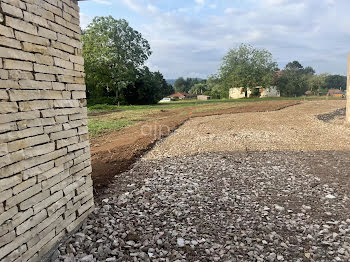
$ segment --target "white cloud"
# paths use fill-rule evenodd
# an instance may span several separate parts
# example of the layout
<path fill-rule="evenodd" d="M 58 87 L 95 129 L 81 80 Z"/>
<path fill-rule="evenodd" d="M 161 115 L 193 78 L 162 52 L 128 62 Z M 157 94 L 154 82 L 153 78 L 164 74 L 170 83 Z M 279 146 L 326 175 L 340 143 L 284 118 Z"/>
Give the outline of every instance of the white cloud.
<path fill-rule="evenodd" d="M 225 14 L 234 14 L 237 10 L 238 9 L 232 8 L 226 8 L 224 11 Z"/>
<path fill-rule="evenodd" d="M 287 3 L 287 0 L 266 0 L 266 3 L 269 5 L 279 5 Z"/>
<path fill-rule="evenodd" d="M 149 60 L 147 62 L 146 60 L 145 66 L 147 66 L 151 71 L 156 72 L 158 71 L 161 72 L 161 68 L 160 68 L 156 65 L 152 64 Z"/>
<path fill-rule="evenodd" d="M 349 50 L 348 45 L 350 41 L 350 23 L 348 17 L 350 6 L 350 0 L 249 0 L 249 5 L 243 8 L 237 5 L 229 5 L 224 11 L 212 1 L 194 0 L 192 6 L 188 5 L 181 7 L 169 6 L 169 9 L 163 10 L 159 6 L 160 0 L 119 0 L 126 6 L 137 13 L 142 19 L 142 24 L 135 22 L 136 28 L 150 43 L 153 53 L 147 64 L 154 70 L 159 70 L 168 78 L 175 78 L 179 76 L 194 76 L 205 77 L 216 72 L 222 58 L 229 48 L 235 47 L 242 43 L 247 43 L 260 48 L 265 48 L 272 52 L 280 67 L 284 67 L 289 61 L 298 60 L 304 65 L 311 65 L 319 72 L 346 73 L 346 54 Z M 91 18 L 82 14 L 82 24 L 86 24 Z M 201 11 L 210 9 L 216 9 L 208 15 Z"/>
<path fill-rule="evenodd" d="M 112 5 L 112 2 L 107 0 L 90 0 L 93 2 L 105 5 Z"/>
<path fill-rule="evenodd" d="M 148 4 L 147 6 L 147 10 L 152 13 L 157 13 L 159 10 L 157 7 L 151 4 Z"/>
<path fill-rule="evenodd" d="M 184 13 L 188 12 L 192 9 L 186 8 L 180 8 L 176 10 L 179 11 L 177 12 Z"/>
<path fill-rule="evenodd" d="M 91 24 L 91 22 L 93 18 L 83 13 L 80 13 L 80 24 L 82 29 L 85 29 L 90 22 Z"/>
<path fill-rule="evenodd" d="M 122 0 L 120 1 L 130 9 L 136 12 L 140 12 L 140 13 L 144 10 L 142 6 L 137 3 L 136 1 L 132 0 Z"/>
<path fill-rule="evenodd" d="M 337 2 L 334 0 L 325 0 L 325 3 L 329 5 L 333 5 Z"/>
<path fill-rule="evenodd" d="M 196 3 L 200 5 L 204 5 L 205 4 L 205 0 L 195 0 Z"/>

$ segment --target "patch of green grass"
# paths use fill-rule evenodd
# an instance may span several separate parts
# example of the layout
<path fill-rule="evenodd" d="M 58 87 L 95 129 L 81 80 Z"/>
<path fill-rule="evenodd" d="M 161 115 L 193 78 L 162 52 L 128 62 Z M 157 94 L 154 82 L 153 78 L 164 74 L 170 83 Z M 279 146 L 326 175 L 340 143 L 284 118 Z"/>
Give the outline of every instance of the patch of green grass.
<path fill-rule="evenodd" d="M 95 112 L 108 111 L 112 111 L 118 109 L 118 106 L 114 105 L 100 104 L 97 105 L 89 106 L 88 107 L 89 112 Z"/>
<path fill-rule="evenodd" d="M 253 98 L 231 99 L 213 99 L 205 101 L 200 101 L 195 99 L 187 100 L 181 100 L 153 105 L 139 105 L 121 106 L 113 105 L 101 104 L 90 106 L 88 106 L 89 113 L 93 113 L 107 111 L 124 111 L 131 110 L 135 111 L 140 110 L 160 110 L 173 109 L 190 106 L 202 105 L 220 103 L 225 103 L 230 104 L 234 103 L 257 102 L 267 101 L 282 100 L 324 100 L 328 98 L 324 97 L 319 97 L 312 96 L 308 97 L 287 97 L 265 98 Z M 329 100 L 333 100 L 337 99 L 341 100 L 341 98 L 329 98 Z"/>
<path fill-rule="evenodd" d="M 112 111 L 118 111 L 135 110 L 141 110 L 153 108 L 157 107 L 157 105 L 137 105 L 123 106 L 111 105 L 103 104 L 99 104 L 97 105 L 89 106 L 88 109 L 88 111 L 92 113 L 93 112 Z"/>
<path fill-rule="evenodd" d="M 88 107 L 88 113 L 113 112 L 111 111 L 144 111 L 161 110 L 174 109 L 178 108 L 191 106 L 195 104 L 193 103 L 166 103 L 168 104 L 163 103 L 165 104 L 149 105 L 137 105 L 127 106 L 107 105 L 96 105 Z"/>
<path fill-rule="evenodd" d="M 324 96 L 323 97 L 317 96 L 309 96 L 305 97 L 287 97 L 265 98 L 254 98 L 232 99 L 215 99 L 204 101 L 194 100 L 196 99 L 190 100 L 183 100 L 175 101 L 167 103 L 163 103 L 154 105 L 140 105 L 122 106 L 102 104 L 94 105 L 88 107 L 88 113 L 95 113 L 113 111 L 127 111 L 129 110 L 136 111 L 143 110 L 141 111 L 155 110 L 159 110 L 174 109 L 178 108 L 191 106 L 211 104 L 216 103 L 225 103 L 230 104 L 234 103 L 255 102 L 269 101 L 280 100 L 326 100 L 326 99 L 333 100 L 342 100 L 342 98 L 330 97 L 328 98 Z"/>
<path fill-rule="evenodd" d="M 148 120 L 151 113 L 163 110 L 170 110 L 180 108 L 195 107 L 191 109 L 193 113 L 197 113 L 208 112 L 232 107 L 232 106 L 248 102 L 260 102 L 278 100 L 297 100 L 301 101 L 306 100 L 323 100 L 328 99 L 325 97 L 315 97 L 311 96 L 309 97 L 300 97 L 296 98 L 292 97 L 270 98 L 259 98 L 237 99 L 215 99 L 206 101 L 190 100 L 184 100 L 154 105 L 142 105 L 126 106 L 108 105 L 104 104 L 89 106 L 87 111 L 91 114 L 96 113 L 98 114 L 94 116 L 90 115 L 88 124 L 90 135 L 93 137 L 101 135 L 111 131 L 116 131 L 129 126 Z M 188 110 L 183 110 L 183 113 L 179 112 L 179 114 L 188 114 Z M 330 100 L 342 100 L 338 98 L 328 98 Z M 106 115 L 102 115 L 106 112 Z M 99 113 L 103 113 L 100 116 Z"/>
<path fill-rule="evenodd" d="M 117 119 L 119 120 L 113 119 L 102 119 L 104 120 L 98 119 L 93 118 L 88 120 L 88 125 L 90 136 L 94 137 L 99 136 L 109 131 L 114 130 L 119 130 L 128 126 L 132 124 L 132 121 L 131 121 L 127 119 Z"/>

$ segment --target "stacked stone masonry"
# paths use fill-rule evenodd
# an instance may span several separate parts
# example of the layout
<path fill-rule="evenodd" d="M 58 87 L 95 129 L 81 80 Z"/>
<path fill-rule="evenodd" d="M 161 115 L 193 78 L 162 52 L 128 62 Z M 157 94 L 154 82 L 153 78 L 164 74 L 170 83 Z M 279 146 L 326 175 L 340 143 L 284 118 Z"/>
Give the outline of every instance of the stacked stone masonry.
<path fill-rule="evenodd" d="M 79 24 L 79 8 L 76 0 L 0 0 L 0 261 L 40 261 L 68 234 L 76 229 L 94 208 L 87 117 L 84 72 L 84 61 L 82 57 L 81 30 Z"/>

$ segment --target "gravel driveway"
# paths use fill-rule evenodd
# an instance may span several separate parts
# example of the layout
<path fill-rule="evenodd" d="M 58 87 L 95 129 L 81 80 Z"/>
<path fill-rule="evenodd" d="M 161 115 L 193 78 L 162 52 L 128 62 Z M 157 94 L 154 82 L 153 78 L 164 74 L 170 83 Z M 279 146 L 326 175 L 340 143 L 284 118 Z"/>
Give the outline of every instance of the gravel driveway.
<path fill-rule="evenodd" d="M 316 115 L 328 113 L 345 107 L 345 101 L 340 101 L 317 101 L 307 102 L 277 111 L 262 113 L 247 113 L 205 117 L 192 119 L 187 122 L 172 135 L 160 143 L 151 151 L 147 154 L 145 158 L 150 159 L 154 159 L 187 155 L 206 152 L 213 152 L 256 151 L 279 150 L 306 151 L 315 150 L 319 151 L 328 150 L 350 150 L 350 128 L 343 125 L 332 125 L 320 120 L 315 117 Z"/>
<path fill-rule="evenodd" d="M 58 261 L 316 261 L 350 261 L 350 201 L 349 197 L 350 163 L 348 152 L 350 148 L 350 128 L 345 126 L 329 124 L 317 119 L 314 115 L 328 113 L 345 106 L 338 102 L 326 101 L 322 102 L 311 102 L 274 112 L 206 117 L 189 121 L 175 133 L 161 142 L 129 171 L 117 177 L 106 193 L 96 200 L 97 209 L 84 224 L 81 230 L 59 248 Z"/>

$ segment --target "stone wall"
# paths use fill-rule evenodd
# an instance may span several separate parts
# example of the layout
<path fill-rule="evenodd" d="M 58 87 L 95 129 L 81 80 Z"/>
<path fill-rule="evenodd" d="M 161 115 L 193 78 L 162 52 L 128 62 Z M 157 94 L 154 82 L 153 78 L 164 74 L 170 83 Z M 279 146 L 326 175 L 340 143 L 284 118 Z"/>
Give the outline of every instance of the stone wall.
<path fill-rule="evenodd" d="M 80 39 L 81 31 L 79 24 L 79 9 L 76 0 L 0 0 L 0 261 L 39 261 L 61 240 L 81 223 L 93 209 L 93 201 L 90 153 L 87 124 L 87 115 L 85 95 L 84 64 Z"/>

